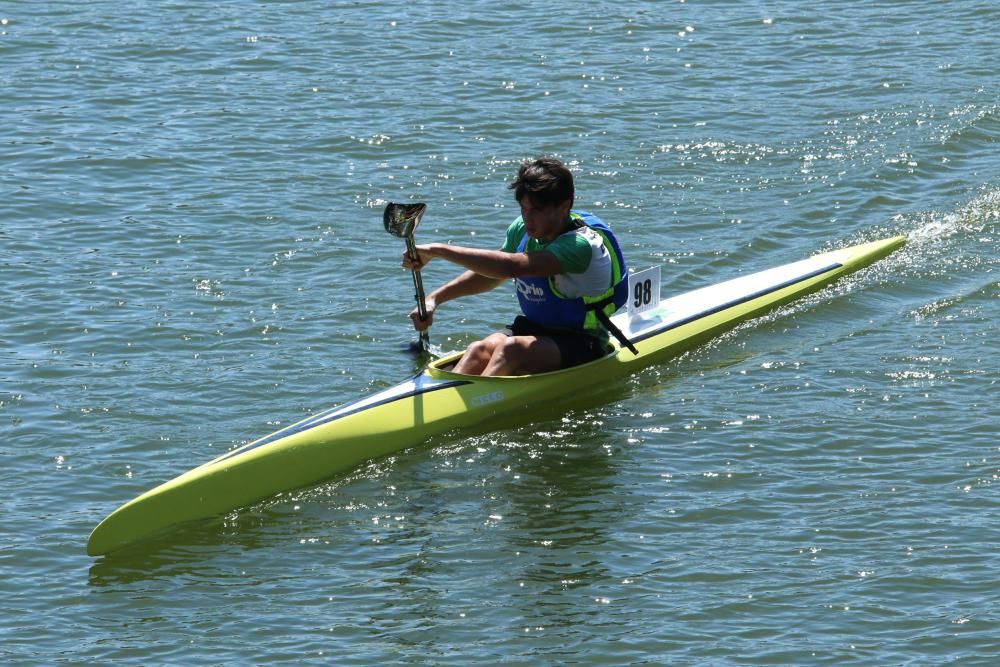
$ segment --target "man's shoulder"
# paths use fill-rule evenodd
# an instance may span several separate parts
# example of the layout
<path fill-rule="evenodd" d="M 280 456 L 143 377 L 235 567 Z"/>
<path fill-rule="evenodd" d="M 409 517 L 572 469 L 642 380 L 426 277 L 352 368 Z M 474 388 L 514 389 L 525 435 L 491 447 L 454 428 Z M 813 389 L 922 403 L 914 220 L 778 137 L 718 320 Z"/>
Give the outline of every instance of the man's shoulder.
<path fill-rule="evenodd" d="M 519 217 L 508 226 L 502 250 L 508 252 L 516 252 L 521 241 L 525 233 L 525 226 L 521 217 Z"/>
<path fill-rule="evenodd" d="M 565 273 L 581 273 L 587 269 L 591 261 L 592 252 L 590 243 L 579 230 L 562 234 L 544 248 L 556 255 Z"/>

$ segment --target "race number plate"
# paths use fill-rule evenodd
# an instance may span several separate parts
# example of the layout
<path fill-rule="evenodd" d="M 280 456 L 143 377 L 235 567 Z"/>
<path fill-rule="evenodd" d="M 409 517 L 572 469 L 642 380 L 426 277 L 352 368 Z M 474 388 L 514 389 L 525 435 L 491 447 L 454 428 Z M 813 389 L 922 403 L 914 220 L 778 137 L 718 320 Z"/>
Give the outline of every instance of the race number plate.
<path fill-rule="evenodd" d="M 657 306 L 660 300 L 660 294 L 661 274 L 659 265 L 641 271 L 629 274 L 629 290 L 628 313 L 630 318 L 634 317 Z"/>

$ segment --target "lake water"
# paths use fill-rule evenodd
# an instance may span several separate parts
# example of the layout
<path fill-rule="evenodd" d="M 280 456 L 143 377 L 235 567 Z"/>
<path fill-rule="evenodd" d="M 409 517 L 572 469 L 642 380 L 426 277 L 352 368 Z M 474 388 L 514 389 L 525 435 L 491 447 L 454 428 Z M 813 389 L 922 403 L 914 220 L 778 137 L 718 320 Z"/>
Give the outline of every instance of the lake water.
<path fill-rule="evenodd" d="M 1000 652 L 1000 450 L 997 439 L 1000 186 L 1000 5 L 990 0 L 864 2 L 466 2 L 224 2 L 16 2 L 0 5 L 0 276 L 0 403 L 3 509 L 0 549 L 0 660 L 7 664 L 97 663 L 162 664 L 991 664 Z M 143 491 L 248 440 L 413 374 L 410 277 L 398 267 L 402 244 L 382 231 L 384 202 L 425 200 L 430 206 L 416 237 L 495 249 L 517 208 L 505 186 L 522 159 L 545 153 L 565 159 L 577 175 L 577 206 L 598 213 L 619 232 L 633 267 L 662 266 L 665 296 L 857 242 L 905 233 L 908 246 L 876 266 L 673 360 L 606 387 L 607 401 L 483 435 L 442 438 L 329 481 L 199 525 L 119 558 L 91 559 L 83 551 L 90 531 L 105 515 Z M 442 306 L 430 338 L 438 352 L 456 349 L 513 318 L 513 291 L 503 290 Z M 424 271 L 429 289 L 454 275 L 442 261 Z"/>

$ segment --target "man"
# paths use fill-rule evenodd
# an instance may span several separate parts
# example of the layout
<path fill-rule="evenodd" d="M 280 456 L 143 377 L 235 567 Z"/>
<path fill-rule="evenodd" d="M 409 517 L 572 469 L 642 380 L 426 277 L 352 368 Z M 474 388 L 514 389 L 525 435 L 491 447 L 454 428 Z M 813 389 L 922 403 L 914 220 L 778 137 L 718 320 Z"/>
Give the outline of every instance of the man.
<path fill-rule="evenodd" d="M 440 258 L 464 267 L 467 271 L 432 292 L 427 299 L 427 319 L 422 322 L 416 309 L 410 315 L 416 329 L 421 331 L 431 326 L 437 306 L 455 298 L 485 292 L 510 279 L 514 279 L 523 315 L 517 317 L 508 331 L 494 333 L 470 345 L 453 371 L 472 375 L 524 375 L 560 369 L 592 361 L 608 352 L 608 328 L 616 332 L 607 317 L 625 302 L 627 295 L 627 269 L 617 241 L 607 226 L 592 214 L 573 211 L 574 189 L 572 173 L 555 158 L 541 158 L 523 163 L 510 186 L 520 206 L 521 216 L 509 226 L 502 250 L 487 250 L 437 243 L 418 245 L 415 261 L 404 252 L 403 267 L 421 270 L 433 259 Z"/>

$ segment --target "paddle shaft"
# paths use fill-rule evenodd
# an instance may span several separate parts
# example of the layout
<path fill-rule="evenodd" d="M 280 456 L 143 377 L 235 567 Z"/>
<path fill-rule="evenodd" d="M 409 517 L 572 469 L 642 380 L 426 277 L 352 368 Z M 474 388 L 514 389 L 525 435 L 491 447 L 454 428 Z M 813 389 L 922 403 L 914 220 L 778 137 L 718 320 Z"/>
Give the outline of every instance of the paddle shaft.
<path fill-rule="evenodd" d="M 420 272 L 414 269 L 411 269 L 415 291 L 415 297 L 417 304 L 418 314 L 421 321 L 426 321 L 428 317 L 426 306 L 426 302 L 425 293 Z M 408 254 L 411 260 L 416 260 L 418 256 L 414 240 L 412 234 L 405 236 L 405 240 Z M 420 332 L 420 337 L 421 345 L 424 350 L 429 350 L 429 335 L 426 329 Z"/>

